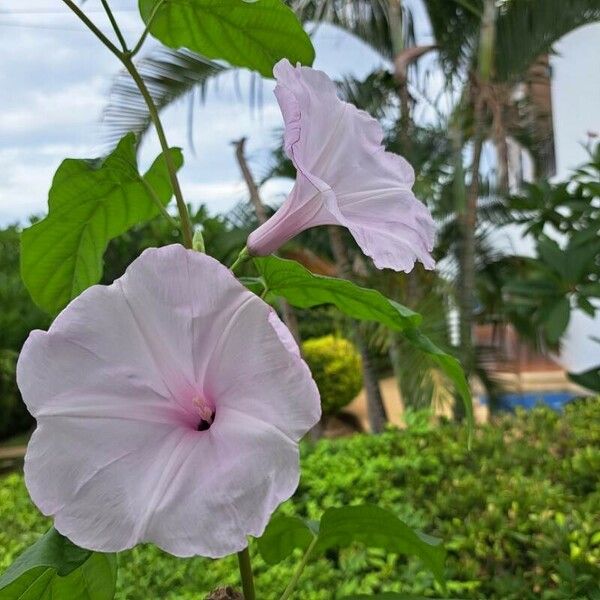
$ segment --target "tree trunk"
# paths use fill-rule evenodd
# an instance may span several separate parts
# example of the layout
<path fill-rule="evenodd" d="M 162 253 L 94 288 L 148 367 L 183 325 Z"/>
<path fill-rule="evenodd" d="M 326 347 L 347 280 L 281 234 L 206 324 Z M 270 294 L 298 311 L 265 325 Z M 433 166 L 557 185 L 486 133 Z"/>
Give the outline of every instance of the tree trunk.
<path fill-rule="evenodd" d="M 411 64 L 437 46 L 431 45 L 405 48 L 404 43 L 401 0 L 390 0 L 390 36 L 393 41 L 394 61 L 394 75 L 400 106 L 400 123 L 399 136 L 401 153 L 409 162 L 412 160 L 413 148 L 412 138 L 414 127 L 411 111 L 411 101 L 408 83 L 408 70 Z M 403 399 L 401 382 L 402 374 L 401 363 L 402 359 L 401 344 L 401 335 L 396 332 L 390 332 L 390 349 L 389 354 L 400 398 L 408 405 L 409 399 Z M 404 302 L 409 308 L 414 308 L 420 295 L 418 273 L 414 270 L 404 275 L 406 282 L 405 298 L 396 297 L 396 300 Z"/>
<path fill-rule="evenodd" d="M 495 134 L 495 138 L 494 142 L 497 154 L 498 172 L 498 189 L 503 194 L 509 194 L 509 153 L 508 144 L 505 131 L 498 130 Z"/>
<path fill-rule="evenodd" d="M 267 216 L 266 211 L 261 199 L 258 187 L 255 182 L 246 160 L 245 155 L 245 145 L 247 138 L 243 137 L 240 139 L 233 142 L 235 148 L 236 158 L 250 194 L 250 199 L 255 211 L 257 219 L 260 225 L 264 224 L 267 220 Z"/>
<path fill-rule="evenodd" d="M 245 154 L 245 145 L 247 138 L 243 137 L 233 143 L 235 150 L 236 158 L 245 181 L 250 195 L 250 199 L 255 211 L 256 216 L 260 225 L 264 224 L 268 219 L 264 205 L 260 196 L 260 193 L 246 159 Z M 301 341 L 297 318 L 294 310 L 285 300 L 281 300 L 280 304 L 283 320 L 300 347 Z"/>
<path fill-rule="evenodd" d="M 459 270 L 459 291 L 458 296 L 460 320 L 460 341 L 463 367 L 467 378 L 473 373 L 475 365 L 473 334 L 476 283 L 475 276 L 475 250 L 479 188 L 479 171 L 484 138 L 485 120 L 484 122 L 485 95 L 490 93 L 489 82 L 494 70 L 494 58 L 496 34 L 496 22 L 497 8 L 495 0 L 484 0 L 484 8 L 481 22 L 477 72 L 471 74 L 469 82 L 470 88 L 469 99 L 473 102 L 474 116 L 473 155 L 471 169 L 471 179 L 466 195 L 466 202 L 460 217 L 461 232 L 462 234 Z M 460 402 L 455 402 L 455 418 L 459 419 L 464 417 L 464 408 Z"/>
<path fill-rule="evenodd" d="M 383 431 L 388 420 L 376 372 L 373 366 L 367 342 L 364 336 L 360 330 L 358 323 L 354 333 L 354 339 L 362 361 L 363 380 L 367 401 L 367 410 L 370 427 L 373 433 L 379 433 Z"/>
<path fill-rule="evenodd" d="M 475 250 L 479 188 L 479 170 L 483 144 L 484 124 L 483 103 L 476 99 L 474 108 L 475 128 L 473 144 L 473 157 L 471 169 L 471 180 L 466 195 L 466 203 L 459 217 L 461 232 L 461 244 L 459 260 L 459 285 L 458 296 L 460 320 L 459 325 L 462 365 L 467 377 L 473 372 L 475 362 L 473 340 L 473 332 L 475 300 Z M 455 405 L 455 415 L 458 419 L 463 416 L 461 405 L 458 401 Z"/>
<path fill-rule="evenodd" d="M 370 427 L 373 433 L 379 433 L 383 431 L 388 420 L 377 376 L 373 366 L 367 342 L 358 324 L 355 322 L 354 333 L 354 340 L 362 360 L 363 379 L 367 400 L 367 408 Z M 339 276 L 348 280 L 352 280 L 352 272 L 346 247 L 343 241 L 340 228 L 336 226 L 329 226 L 329 236 Z"/>
<path fill-rule="evenodd" d="M 261 225 L 267 221 L 267 216 L 265 208 L 261 198 L 260 193 L 246 159 L 245 154 L 245 148 L 246 138 L 244 137 L 239 140 L 233 142 L 235 149 L 236 158 L 250 194 L 250 199 L 255 211 L 256 216 L 258 221 Z M 288 302 L 280 298 L 279 305 L 283 320 L 288 329 L 298 345 L 301 355 L 302 353 L 301 339 L 296 312 Z M 309 431 L 309 437 L 312 442 L 318 441 L 323 435 L 322 419 Z"/>

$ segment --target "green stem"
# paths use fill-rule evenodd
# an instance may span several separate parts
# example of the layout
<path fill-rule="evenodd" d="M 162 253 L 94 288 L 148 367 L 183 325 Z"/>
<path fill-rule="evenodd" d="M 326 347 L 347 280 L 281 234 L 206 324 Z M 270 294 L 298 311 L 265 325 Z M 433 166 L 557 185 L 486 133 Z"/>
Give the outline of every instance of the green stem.
<path fill-rule="evenodd" d="M 111 10 L 107 0 L 101 0 L 103 6 L 115 33 L 119 41 L 124 53 L 128 52 L 127 42 L 126 41 Z"/>
<path fill-rule="evenodd" d="M 157 14 L 159 9 L 164 2 L 164 0 L 159 0 L 153 8 L 144 30 L 139 40 L 129 54 L 130 58 L 134 56 L 139 52 L 143 45 L 150 31 L 150 28 Z"/>
<path fill-rule="evenodd" d="M 169 174 L 172 187 L 176 200 L 181 222 L 185 246 L 190 249 L 193 247 L 193 229 L 188 211 L 183 196 L 177 176 L 177 171 L 171 155 L 165 132 L 153 99 L 142 77 L 131 60 L 128 56 L 121 56 L 121 61 L 131 76 L 138 88 L 147 105 L 150 117 L 155 127 Z"/>
<path fill-rule="evenodd" d="M 247 247 L 244 247 L 230 268 L 231 272 L 234 273 L 236 268 L 238 267 L 249 259 L 250 257 Z"/>
<path fill-rule="evenodd" d="M 112 53 L 120 60 L 122 60 L 122 53 L 102 32 L 72 0 L 62 0 L 76 15 L 107 48 Z"/>
<path fill-rule="evenodd" d="M 140 176 L 139 179 L 140 182 L 146 190 L 150 197 L 162 214 L 176 229 L 180 229 L 179 223 L 171 216 L 150 184 L 143 178 L 145 177 Z"/>
<path fill-rule="evenodd" d="M 193 230 L 190 218 L 177 176 L 177 171 L 171 155 L 163 126 L 159 116 L 158 110 L 150 93 L 143 79 L 131 59 L 128 53 L 122 52 L 108 39 L 72 0 L 62 0 L 94 34 L 121 62 L 129 73 L 136 84 L 147 106 L 151 120 L 155 127 L 169 175 L 171 184 L 176 200 L 181 222 L 181 228 L 185 246 L 191 249 L 193 245 Z"/>
<path fill-rule="evenodd" d="M 251 563 L 248 548 L 245 549 L 237 553 L 241 578 L 244 600 L 256 600 Z"/>
<path fill-rule="evenodd" d="M 313 540 L 307 549 L 292 578 L 288 585 L 281 596 L 280 600 L 286 600 L 290 598 L 299 580 L 299 579 L 311 556 L 318 539 L 315 535 Z"/>

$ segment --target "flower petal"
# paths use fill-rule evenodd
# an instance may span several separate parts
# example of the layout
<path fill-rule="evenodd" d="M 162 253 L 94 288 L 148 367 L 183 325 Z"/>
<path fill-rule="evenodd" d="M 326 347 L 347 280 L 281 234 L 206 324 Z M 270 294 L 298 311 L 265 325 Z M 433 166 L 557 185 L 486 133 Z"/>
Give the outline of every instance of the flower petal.
<path fill-rule="evenodd" d="M 31 441 L 25 466 L 26 483 L 32 496 L 44 514 L 54 515 L 56 529 L 78 545 L 97 551 L 112 552 L 130 548 L 141 542 L 153 542 L 166 551 L 177 556 L 201 555 L 216 558 L 241 550 L 247 545 L 246 537 L 261 535 L 275 507 L 292 495 L 297 486 L 299 474 L 297 444 L 275 426 L 232 408 L 220 407 L 211 428 L 204 433 L 146 423 L 134 428 L 126 423 L 97 419 L 75 424 L 71 419 L 60 417 L 49 422 L 42 420 Z M 93 470 L 84 473 L 81 466 L 93 466 Z"/>
<path fill-rule="evenodd" d="M 292 494 L 298 482 L 298 440 L 319 418 L 318 390 L 290 335 L 267 304 L 246 290 L 224 266 L 208 256 L 173 246 L 144 252 L 113 285 L 89 288 L 59 315 L 48 332 L 33 332 L 24 346 L 17 368 L 18 382 L 26 404 L 39 423 L 28 447 L 25 463 L 26 482 L 32 498 L 43 513 L 54 517 L 56 528 L 79 546 L 101 551 L 120 551 L 147 540 L 176 555 L 222 556 L 246 547 L 246 535 L 260 535 L 276 505 Z M 198 431 L 199 416 L 194 401 L 206 394 L 215 407 L 214 421 L 208 430 Z"/>
<path fill-rule="evenodd" d="M 328 193 L 333 197 L 331 190 L 322 193 L 315 185 L 299 172 L 298 177 L 290 194 L 273 216 L 249 235 L 247 245 L 250 254 L 257 256 L 266 256 L 274 252 L 284 244 L 304 230 L 314 226 L 330 224 L 340 224 L 338 217 L 330 212 L 328 203 L 324 202 L 324 198 Z M 334 205 L 334 212 L 338 212 Z"/>
<path fill-rule="evenodd" d="M 195 444 L 190 436 L 180 450 L 185 459 L 163 487 L 164 491 L 153 497 L 153 518 L 148 523 L 145 538 L 154 541 L 163 549 L 178 556 L 200 555 L 216 558 L 239 551 L 247 546 L 247 536 L 260 536 L 277 506 L 292 495 L 298 485 L 299 473 L 298 446 L 273 426 L 230 408 L 220 408 L 211 428 Z"/>
<path fill-rule="evenodd" d="M 248 247 L 251 253 L 262 255 L 270 253 L 304 229 L 323 224 L 339 224 L 348 227 L 363 251 L 372 257 L 377 267 L 408 271 L 418 259 L 428 268 L 433 268 L 434 262 L 430 255 L 433 246 L 434 224 L 428 211 L 410 192 L 415 179 L 413 169 L 402 157 L 385 151 L 382 145 L 383 130 L 377 121 L 364 112 L 338 98 L 334 84 L 324 73 L 307 67 L 294 67 L 285 59 L 277 64 L 274 70 L 277 81 L 275 92 L 283 114 L 285 125 L 284 148 L 299 171 L 296 185 L 284 204 L 269 221 L 250 236 Z"/>
<path fill-rule="evenodd" d="M 205 387 L 209 396 L 218 399 L 217 413 L 224 407 L 247 415 L 253 420 L 260 420 L 265 424 L 276 428 L 296 443 L 320 418 L 320 403 L 318 390 L 307 366 L 301 358 L 289 331 L 264 302 L 252 302 L 245 305 L 231 322 L 221 344 L 215 350 L 206 374 Z"/>

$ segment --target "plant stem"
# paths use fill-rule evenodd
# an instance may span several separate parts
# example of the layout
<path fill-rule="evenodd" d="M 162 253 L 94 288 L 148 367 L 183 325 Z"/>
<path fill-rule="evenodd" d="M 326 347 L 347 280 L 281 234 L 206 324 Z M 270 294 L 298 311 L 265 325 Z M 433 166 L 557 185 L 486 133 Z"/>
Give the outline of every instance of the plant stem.
<path fill-rule="evenodd" d="M 129 56 L 132 57 L 138 53 L 142 47 L 150 31 L 150 28 L 157 14 L 159 9 L 165 1 L 163 0 L 159 0 L 154 6 L 147 22 L 144 30 L 140 38 L 134 47 L 129 53 Z"/>
<path fill-rule="evenodd" d="M 90 30 L 107 48 L 112 53 L 120 60 L 122 60 L 122 53 L 102 32 L 72 0 L 62 0 Z"/>
<path fill-rule="evenodd" d="M 247 247 L 244 247 L 232 265 L 231 264 L 230 270 L 233 274 L 234 273 L 236 268 L 248 260 L 250 257 Z"/>
<path fill-rule="evenodd" d="M 126 41 L 111 10 L 107 0 L 101 0 L 103 6 L 115 33 L 119 41 L 124 53 L 128 52 L 127 42 Z"/>
<path fill-rule="evenodd" d="M 185 246 L 190 249 L 193 247 L 193 230 L 189 214 L 185 203 L 177 176 L 177 171 L 171 155 L 163 126 L 159 116 L 158 110 L 150 93 L 144 81 L 127 52 L 121 52 L 96 26 L 72 0 L 62 0 L 104 45 L 117 57 L 129 73 L 136 84 L 148 108 L 149 114 L 157 133 L 168 172 L 173 192 L 175 196 L 180 217 L 182 233 Z"/>
<path fill-rule="evenodd" d="M 131 76 L 138 88 L 147 105 L 150 117 L 155 127 L 169 174 L 171 183 L 176 200 L 181 222 L 184 241 L 186 247 L 190 249 L 193 247 L 193 230 L 189 214 L 183 196 L 177 176 L 177 172 L 171 155 L 163 126 L 158 113 L 158 110 L 150 93 L 142 77 L 131 60 L 128 56 L 121 55 L 121 61 Z"/>
<path fill-rule="evenodd" d="M 237 553 L 241 578 L 244 600 L 256 600 L 252 570 L 248 546 L 245 549 Z"/>
<path fill-rule="evenodd" d="M 144 178 L 145 177 L 140 176 L 139 179 L 140 183 L 143 185 L 147 192 L 150 197 L 162 214 L 176 229 L 180 229 L 180 225 L 168 212 L 153 188 L 150 185 Z"/>
<path fill-rule="evenodd" d="M 291 597 L 291 593 L 292 594 L 305 567 L 309 560 L 315 546 L 318 538 L 315 536 L 313 540 L 307 549 L 292 578 L 290 582 L 281 596 L 280 600 L 286 600 Z"/>

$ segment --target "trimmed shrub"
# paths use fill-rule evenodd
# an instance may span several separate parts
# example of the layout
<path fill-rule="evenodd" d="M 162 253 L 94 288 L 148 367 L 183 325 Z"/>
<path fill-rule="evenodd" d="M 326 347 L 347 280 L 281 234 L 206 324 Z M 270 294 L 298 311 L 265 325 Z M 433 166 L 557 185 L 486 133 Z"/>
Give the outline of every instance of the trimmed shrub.
<path fill-rule="evenodd" d="M 25 431 L 33 426 L 34 420 L 27 410 L 22 400 L 16 384 L 16 365 L 18 354 L 11 350 L 0 349 L 0 440 Z"/>
<path fill-rule="evenodd" d="M 39 328 L 44 329 L 50 324 L 50 317 L 35 306 L 21 279 L 19 263 L 19 246 L 20 234 L 17 226 L 10 226 L 0 231 L 0 440 L 25 431 L 32 426 L 33 420 L 27 411 L 18 391 L 15 379 L 15 367 L 18 354 L 30 331 Z"/>
<path fill-rule="evenodd" d="M 352 401 L 360 391 L 362 387 L 362 373 L 360 356 L 352 343 L 346 339 L 332 335 L 311 339 L 303 343 L 303 352 L 320 392 L 323 413 L 327 415 L 335 414 Z"/>

